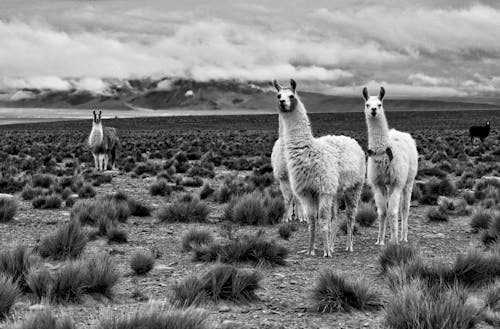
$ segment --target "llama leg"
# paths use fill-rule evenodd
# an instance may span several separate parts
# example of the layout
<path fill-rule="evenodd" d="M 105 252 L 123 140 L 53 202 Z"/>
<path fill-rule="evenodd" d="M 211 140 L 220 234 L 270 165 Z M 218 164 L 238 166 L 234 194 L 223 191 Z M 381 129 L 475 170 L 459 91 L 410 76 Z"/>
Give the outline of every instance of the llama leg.
<path fill-rule="evenodd" d="M 104 160 L 103 171 L 104 171 L 108 170 L 108 166 L 109 156 L 108 154 L 104 154 Z"/>
<path fill-rule="evenodd" d="M 301 222 L 306 222 L 307 220 L 307 218 L 303 207 L 300 201 L 300 199 L 294 196 L 294 211 L 300 223 Z"/>
<path fill-rule="evenodd" d="M 117 170 L 116 165 L 116 159 L 117 151 L 116 147 L 111 150 L 111 162 L 112 170 Z"/>
<path fill-rule="evenodd" d="M 103 171 L 104 170 L 103 166 L 104 162 L 104 156 L 106 155 L 102 154 L 100 154 L 98 155 L 99 159 L 98 161 L 99 163 L 99 171 Z"/>
<path fill-rule="evenodd" d="M 377 240 L 376 245 L 381 245 L 382 247 L 385 243 L 386 218 L 387 216 L 387 201 L 385 191 L 379 188 L 374 188 L 374 196 L 377 209 L 379 226 L 378 232 L 378 236 Z"/>
<path fill-rule="evenodd" d="M 333 256 L 334 253 L 334 245 L 339 227 L 338 218 L 338 200 L 337 196 L 332 197 L 331 218 L 331 225 L 330 246 L 330 251 Z"/>
<path fill-rule="evenodd" d="M 353 234 L 358 203 L 361 195 L 362 188 L 362 184 L 357 184 L 355 187 L 346 191 L 345 196 L 346 210 L 347 230 L 346 251 L 353 252 Z"/>
<path fill-rule="evenodd" d="M 319 203 L 318 220 L 323 239 L 324 251 L 324 257 L 332 257 L 331 246 L 330 248 L 331 238 L 331 231 L 332 233 L 331 222 L 332 200 L 333 199 L 331 195 L 325 194 L 327 195 L 321 195 L 319 199 Z"/>
<path fill-rule="evenodd" d="M 402 224 L 401 241 L 404 242 L 408 242 L 408 222 L 410 205 L 411 201 L 411 197 L 413 185 L 413 180 L 412 182 L 407 184 L 404 189 L 403 192 L 403 196 L 402 194 L 403 199 L 401 202 L 402 207 L 402 211 L 401 218 Z"/>
<path fill-rule="evenodd" d="M 280 181 L 280 187 L 283 197 L 285 210 L 282 221 L 286 223 L 287 222 L 291 221 L 293 216 L 293 210 L 294 198 L 289 182 L 285 181 L 281 180 L 283 181 Z"/>
<path fill-rule="evenodd" d="M 401 198 L 402 192 L 402 188 L 393 188 L 390 194 L 388 202 L 388 207 L 387 216 L 391 225 L 391 235 L 390 242 L 397 244 L 398 242 L 398 216 Z"/>
<path fill-rule="evenodd" d="M 301 203 L 303 204 L 308 219 L 309 231 L 309 248 L 307 254 L 311 256 L 315 256 L 315 228 L 318 215 L 318 206 L 316 201 L 311 197 L 306 197 L 301 199 Z"/>
<path fill-rule="evenodd" d="M 99 170 L 98 163 L 98 155 L 95 155 L 97 154 L 92 153 L 94 160 L 95 169 L 96 171 Z"/>

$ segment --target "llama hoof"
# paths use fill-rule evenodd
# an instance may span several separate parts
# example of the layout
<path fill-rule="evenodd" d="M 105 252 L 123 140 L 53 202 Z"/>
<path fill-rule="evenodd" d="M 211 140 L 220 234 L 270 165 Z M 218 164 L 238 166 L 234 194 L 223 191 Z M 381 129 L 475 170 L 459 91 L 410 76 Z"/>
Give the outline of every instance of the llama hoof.
<path fill-rule="evenodd" d="M 351 247 L 346 247 L 345 250 L 347 252 L 353 252 L 353 248 Z"/>
<path fill-rule="evenodd" d="M 324 253 L 323 257 L 325 258 L 329 258 L 333 257 L 332 254 L 325 252 Z"/>
<path fill-rule="evenodd" d="M 311 250 L 309 251 L 308 251 L 307 255 L 310 256 L 314 256 L 312 257 L 316 256 L 316 254 L 315 250 Z"/>

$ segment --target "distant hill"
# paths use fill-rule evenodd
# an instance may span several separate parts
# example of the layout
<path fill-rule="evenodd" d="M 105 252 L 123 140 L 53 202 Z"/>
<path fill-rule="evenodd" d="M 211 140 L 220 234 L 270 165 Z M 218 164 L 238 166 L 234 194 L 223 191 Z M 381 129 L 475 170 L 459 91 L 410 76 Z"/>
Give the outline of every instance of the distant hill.
<path fill-rule="evenodd" d="M 276 110 L 276 102 L 275 93 L 271 86 L 266 83 L 258 82 L 221 81 L 200 82 L 191 80 L 147 79 L 136 79 L 123 82 L 109 81 L 107 90 L 97 93 L 79 90 L 58 91 L 38 89 L 27 89 L 11 91 L 0 95 L 0 107 L 33 108 L 73 108 L 86 109 L 97 108 L 108 109 L 145 108 L 155 110 L 159 109 L 163 110 L 185 108 L 192 110 L 229 110 L 237 113 L 239 109 L 267 111 L 273 114 Z M 385 106 L 388 111 L 428 111 L 479 110 L 494 110 L 500 108 L 498 102 L 487 102 L 481 99 L 464 100 L 458 99 L 439 99 L 433 100 L 413 99 L 386 99 Z M 310 112 L 347 112 L 362 111 L 363 102 L 361 97 L 349 97 L 328 95 L 303 91 L 299 94 Z"/>

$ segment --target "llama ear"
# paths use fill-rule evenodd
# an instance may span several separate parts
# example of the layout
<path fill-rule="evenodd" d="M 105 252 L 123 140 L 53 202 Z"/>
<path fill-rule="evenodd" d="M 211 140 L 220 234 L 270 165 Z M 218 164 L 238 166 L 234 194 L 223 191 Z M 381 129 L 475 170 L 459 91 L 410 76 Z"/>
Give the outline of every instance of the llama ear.
<path fill-rule="evenodd" d="M 276 89 L 278 92 L 282 89 L 282 86 L 276 81 L 278 80 L 273 80 L 273 85 Z"/>
<path fill-rule="evenodd" d="M 297 84 L 296 84 L 295 80 L 291 79 L 290 80 L 290 84 L 293 92 L 295 93 Z"/>
<path fill-rule="evenodd" d="M 368 94 L 368 92 L 367 87 L 364 87 L 362 92 L 363 98 L 364 96 L 365 101 L 367 101 L 369 97 Z"/>
<path fill-rule="evenodd" d="M 99 119 L 101 119 L 102 112 L 100 109 L 99 114 Z"/>
<path fill-rule="evenodd" d="M 380 90 L 379 96 L 379 100 L 383 101 L 381 100 L 383 100 L 385 95 L 385 91 L 384 87 L 381 87 Z"/>

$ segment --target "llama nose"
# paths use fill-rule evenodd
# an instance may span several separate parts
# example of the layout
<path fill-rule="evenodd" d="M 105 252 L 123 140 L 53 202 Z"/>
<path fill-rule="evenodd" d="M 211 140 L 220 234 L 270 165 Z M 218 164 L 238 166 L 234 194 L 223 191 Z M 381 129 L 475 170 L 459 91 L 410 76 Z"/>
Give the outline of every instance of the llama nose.
<path fill-rule="evenodd" d="M 375 108 L 371 108 L 371 112 L 372 116 L 375 116 L 376 114 L 377 109 Z"/>
<path fill-rule="evenodd" d="M 281 100 L 279 101 L 281 105 L 284 105 L 285 104 L 285 100 Z"/>

